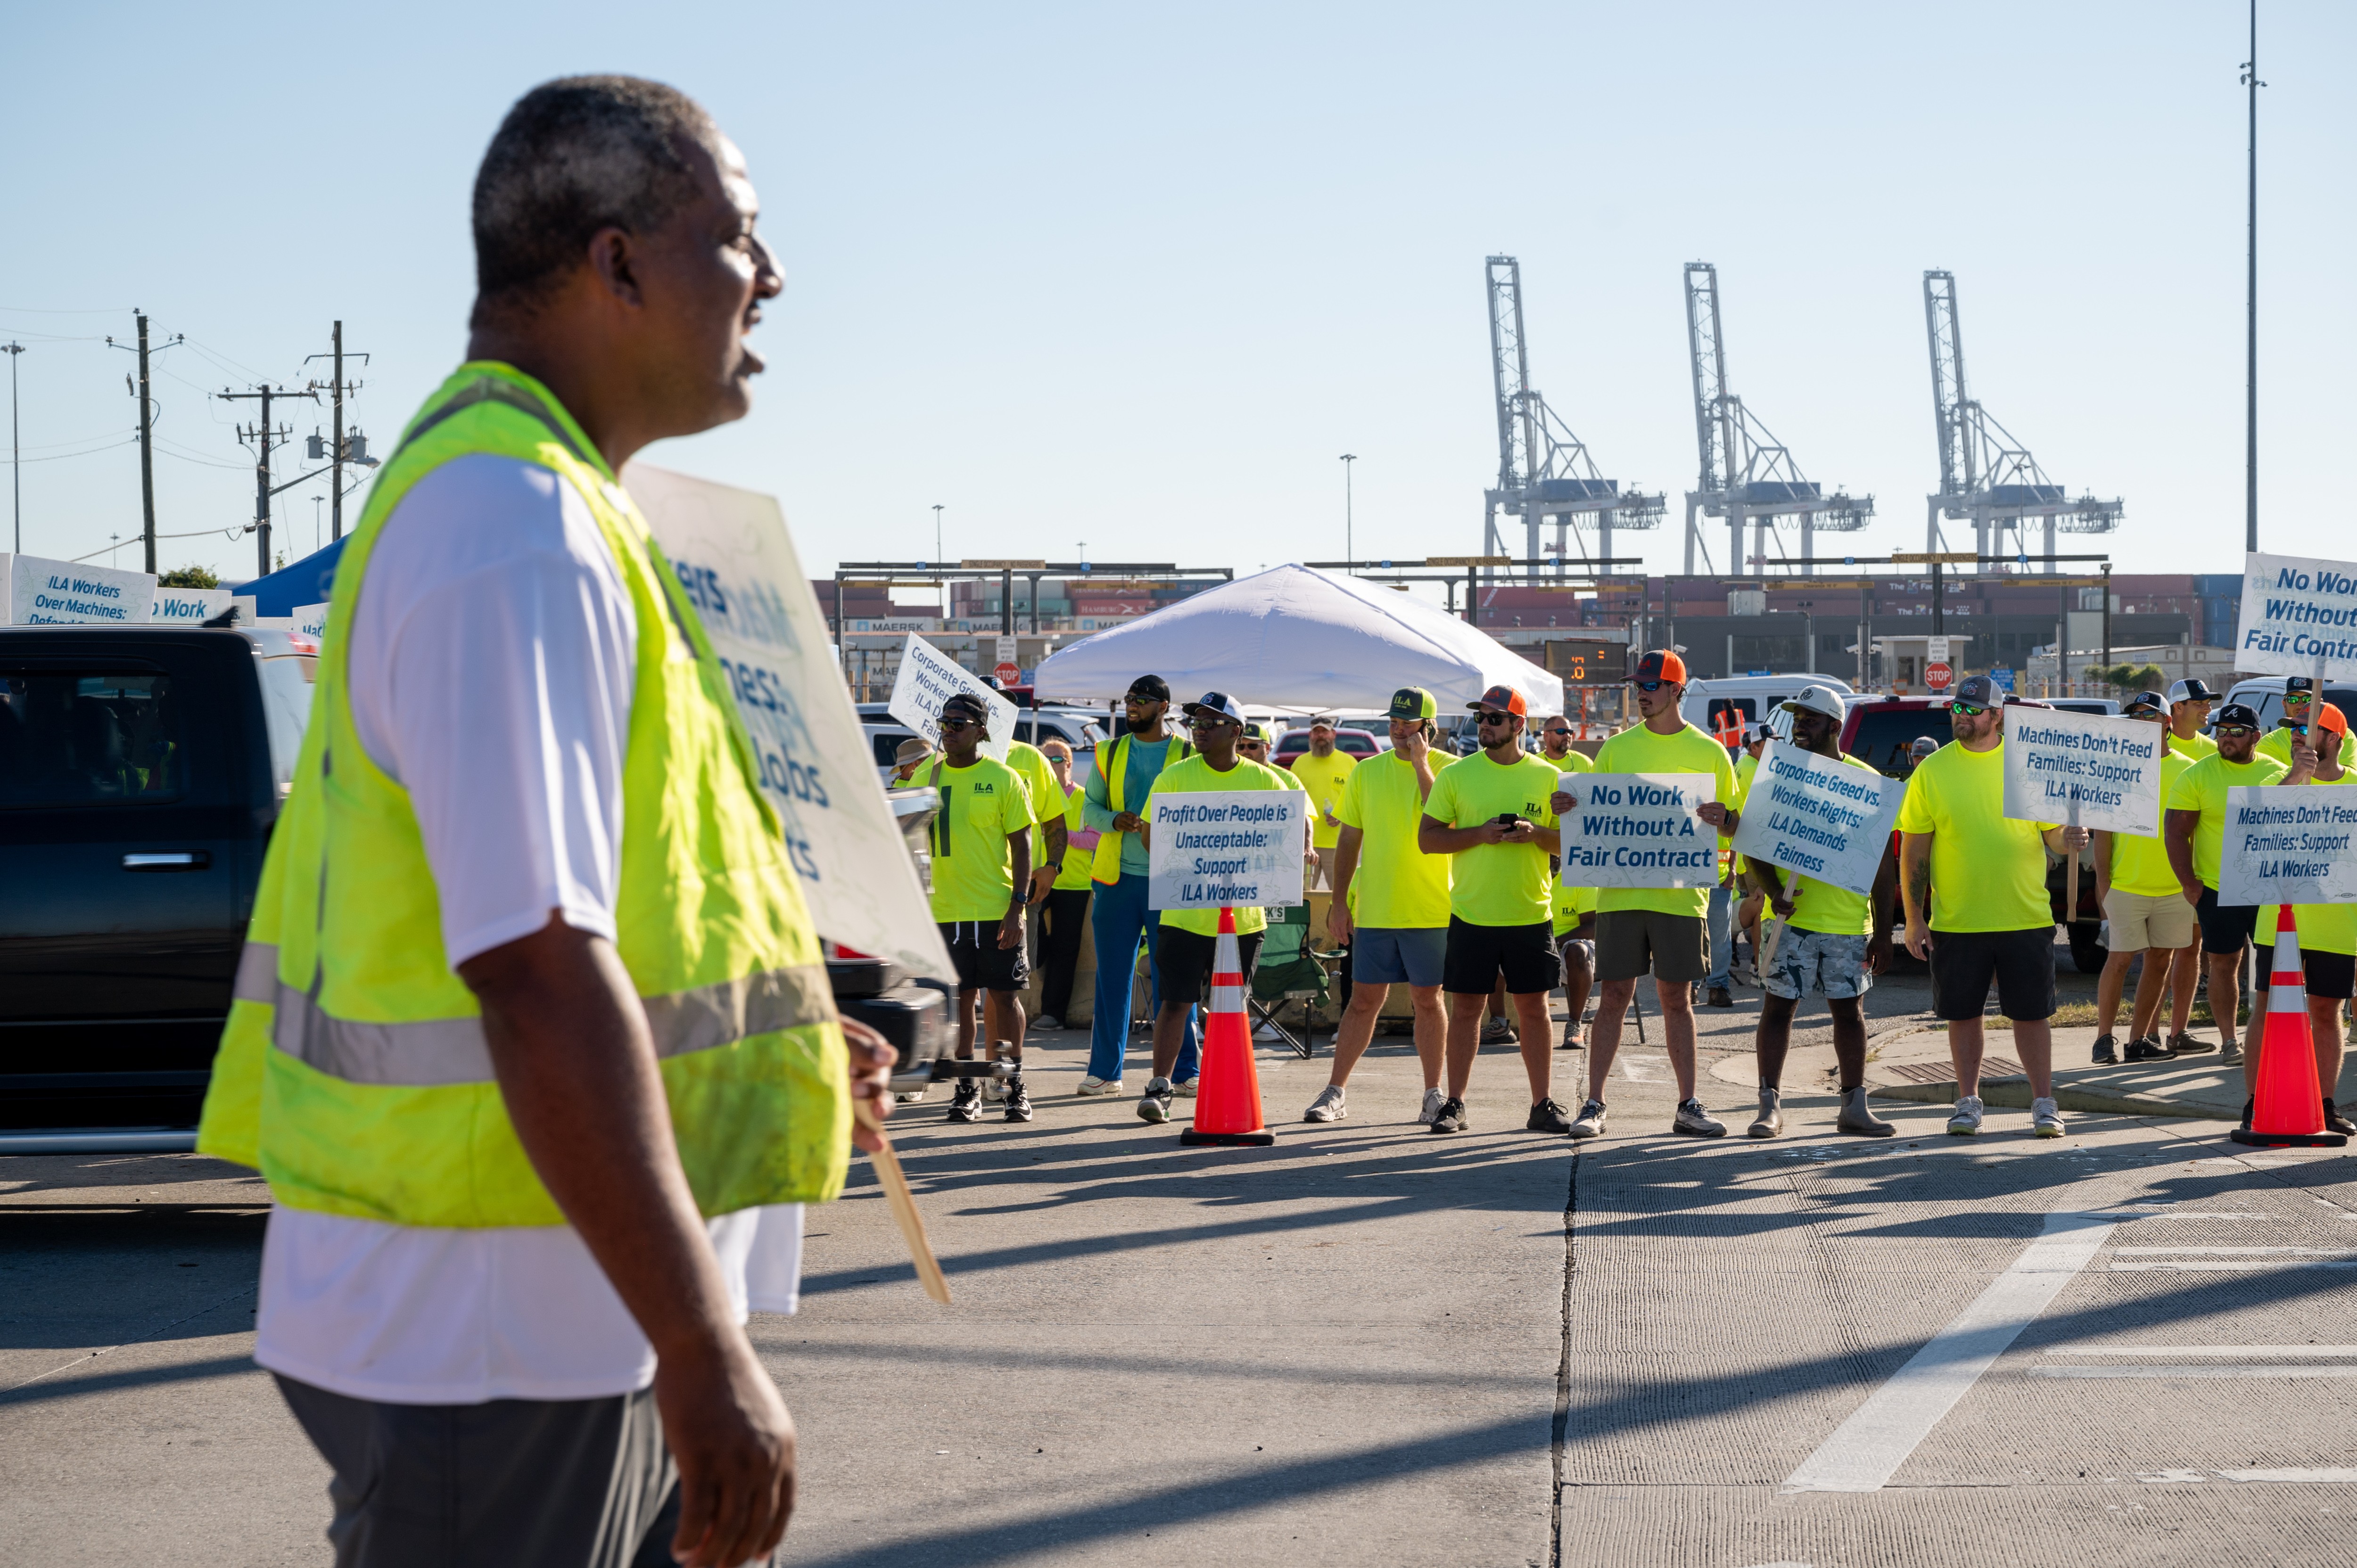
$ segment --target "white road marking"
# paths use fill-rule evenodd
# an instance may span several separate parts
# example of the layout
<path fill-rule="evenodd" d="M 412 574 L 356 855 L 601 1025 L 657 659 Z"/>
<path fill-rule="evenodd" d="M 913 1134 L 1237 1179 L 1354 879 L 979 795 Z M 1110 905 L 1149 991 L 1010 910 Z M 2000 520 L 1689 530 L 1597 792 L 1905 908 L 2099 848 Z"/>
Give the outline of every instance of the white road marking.
<path fill-rule="evenodd" d="M 2357 1346 L 2309 1345 L 2158 1346 L 2147 1345 L 2112 1347 L 2050 1347 L 2042 1353 L 2063 1356 L 2233 1356 L 2238 1357 L 2270 1356 L 2319 1358 L 2357 1357 Z"/>
<path fill-rule="evenodd" d="M 2028 1375 L 2040 1378 L 2082 1380 L 2141 1379 L 2190 1380 L 2357 1378 L 2357 1365 L 2235 1364 L 2143 1365 L 2033 1366 Z"/>
<path fill-rule="evenodd" d="M 2298 1269 L 2304 1268 L 2342 1269 L 2357 1268 L 2357 1259 L 2249 1259 L 2174 1262 L 2115 1262 L 2110 1265 L 2110 1272 L 2213 1272 L 2277 1268 Z"/>
<path fill-rule="evenodd" d="M 1784 1494 L 1804 1491 L 1869 1491 L 1879 1490 L 1993 1362 L 2093 1258 L 2115 1227 L 2115 1221 L 2084 1212 L 2072 1211 L 2047 1214 L 2042 1233 L 1969 1305 L 1861 1405 L 1783 1484 Z"/>
<path fill-rule="evenodd" d="M 2224 1478 L 2241 1482 L 2344 1485 L 2357 1483 L 2357 1468 L 2277 1468 L 2262 1469 L 2222 1470 L 2216 1473 Z"/>
<path fill-rule="evenodd" d="M 2349 1256 L 2357 1252 L 2357 1248 L 2314 1248 L 2283 1245 L 2232 1246 L 2124 1246 L 2115 1248 L 2115 1255 L 2185 1255 L 2226 1256 L 2294 1255 L 2336 1257 Z"/>

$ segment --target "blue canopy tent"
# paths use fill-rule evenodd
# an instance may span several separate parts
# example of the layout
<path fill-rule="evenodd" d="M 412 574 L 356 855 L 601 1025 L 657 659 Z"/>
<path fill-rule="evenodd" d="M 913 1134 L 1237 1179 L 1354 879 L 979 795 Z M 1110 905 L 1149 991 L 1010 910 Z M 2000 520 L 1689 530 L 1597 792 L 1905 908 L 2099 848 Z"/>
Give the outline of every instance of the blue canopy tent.
<path fill-rule="evenodd" d="M 282 618 L 291 616 L 298 607 L 328 601 L 336 567 L 349 535 L 278 571 L 245 583 L 232 585 L 231 591 L 238 596 L 253 596 L 256 601 L 255 613 L 258 618 Z"/>

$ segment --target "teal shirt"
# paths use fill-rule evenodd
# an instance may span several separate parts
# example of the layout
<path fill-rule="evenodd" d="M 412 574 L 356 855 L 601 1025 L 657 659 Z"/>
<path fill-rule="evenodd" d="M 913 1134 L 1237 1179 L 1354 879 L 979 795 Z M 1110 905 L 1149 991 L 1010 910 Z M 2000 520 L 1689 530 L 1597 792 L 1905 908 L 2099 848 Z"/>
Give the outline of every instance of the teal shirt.
<path fill-rule="evenodd" d="M 1092 769 L 1086 786 L 1082 812 L 1084 824 L 1100 832 L 1110 831 L 1117 810 L 1143 815 L 1147 796 L 1169 759 L 1173 737 L 1168 736 L 1159 743 L 1146 743 L 1128 736 L 1124 768 L 1124 800 L 1117 809 L 1108 801 L 1103 772 Z M 1148 853 L 1135 833 L 1123 835 L 1121 866 L 1122 875 L 1148 875 Z"/>

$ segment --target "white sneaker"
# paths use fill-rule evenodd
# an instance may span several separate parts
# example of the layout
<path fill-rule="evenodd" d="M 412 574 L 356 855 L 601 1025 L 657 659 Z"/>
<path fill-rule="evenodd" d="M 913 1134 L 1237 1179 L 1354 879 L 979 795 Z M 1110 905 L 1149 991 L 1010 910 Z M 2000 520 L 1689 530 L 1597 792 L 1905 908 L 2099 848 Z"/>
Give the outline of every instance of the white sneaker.
<path fill-rule="evenodd" d="M 1951 1135 L 1964 1136 L 1976 1135 L 1981 1129 L 1984 1112 L 1983 1101 L 1977 1095 L 1958 1099 L 1946 1130 Z"/>
<path fill-rule="evenodd" d="M 1445 1091 L 1437 1086 L 1425 1091 L 1420 1111 L 1415 1120 L 1418 1124 L 1431 1125 L 1448 1099 Z"/>
<path fill-rule="evenodd" d="M 1179 1097 L 1196 1099 L 1200 1076 L 1178 1081 L 1173 1084 L 1174 1092 Z"/>
<path fill-rule="evenodd" d="M 1123 1079 L 1116 1078 L 1109 1079 L 1088 1075 L 1082 1080 L 1075 1092 L 1082 1096 L 1105 1095 L 1118 1095 L 1124 1093 L 1125 1087 Z"/>
<path fill-rule="evenodd" d="M 920 1102 L 926 1098 L 927 1091 L 923 1087 L 911 1090 L 897 1091 L 894 1097 L 897 1103 L 904 1104 Z"/>
<path fill-rule="evenodd" d="M 1336 1122 L 1347 1118 L 1344 1089 L 1330 1084 L 1322 1089 L 1305 1112 L 1303 1119 L 1305 1122 L 1320 1123 Z"/>
<path fill-rule="evenodd" d="M 2031 1104 L 2033 1135 L 2042 1138 L 2057 1138 L 2064 1135 L 2066 1128 L 2054 1098 L 2034 1098 Z"/>

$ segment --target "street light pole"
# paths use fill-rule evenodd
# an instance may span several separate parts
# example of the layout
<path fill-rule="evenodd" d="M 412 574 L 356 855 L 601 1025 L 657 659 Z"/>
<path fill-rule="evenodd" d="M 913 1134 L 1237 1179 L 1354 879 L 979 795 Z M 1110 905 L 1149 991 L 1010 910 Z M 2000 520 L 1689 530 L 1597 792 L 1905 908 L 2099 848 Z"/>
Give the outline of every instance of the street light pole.
<path fill-rule="evenodd" d="M 11 382 L 12 482 L 14 508 L 14 551 L 22 553 L 21 531 L 21 465 L 18 430 L 16 360 L 25 350 L 21 343 L 12 341 L 0 348 L 10 356 Z"/>
<path fill-rule="evenodd" d="M 942 562 L 942 514 L 944 507 L 939 503 L 932 506 L 936 517 L 936 549 L 933 563 L 938 566 Z"/>
<path fill-rule="evenodd" d="M 2257 413 L 2256 380 L 2256 92 L 2265 84 L 2256 75 L 2256 0 L 2250 0 L 2250 58 L 2244 63 L 2241 79 L 2248 93 L 2246 342 L 2246 552 L 2256 553 L 2258 544 Z"/>
<path fill-rule="evenodd" d="M 1352 490 L 1352 478 L 1356 454 L 1341 454 L 1340 459 L 1345 466 L 1346 489 L 1346 542 L 1345 560 L 1354 563 L 1353 569 L 1355 573 L 1354 522 Z"/>

